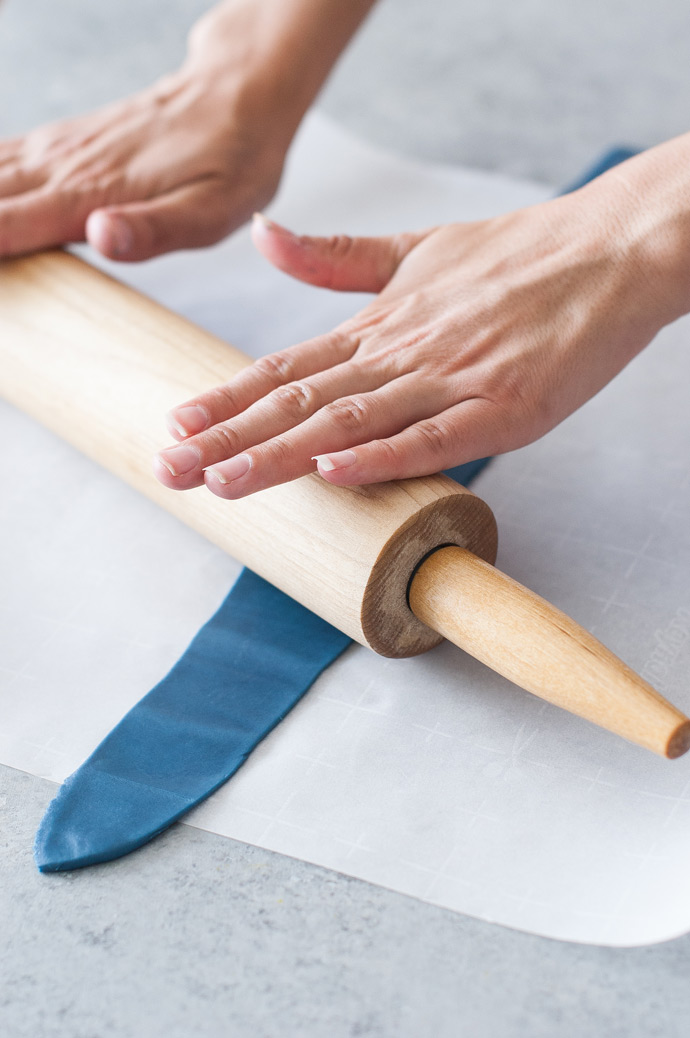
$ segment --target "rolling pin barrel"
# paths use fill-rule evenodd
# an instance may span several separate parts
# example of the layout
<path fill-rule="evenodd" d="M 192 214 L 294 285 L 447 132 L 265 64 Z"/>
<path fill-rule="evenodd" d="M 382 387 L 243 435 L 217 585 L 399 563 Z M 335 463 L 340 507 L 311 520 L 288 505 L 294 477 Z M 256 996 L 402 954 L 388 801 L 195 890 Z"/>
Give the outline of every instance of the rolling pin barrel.
<path fill-rule="evenodd" d="M 177 494 L 161 486 L 152 475 L 151 460 L 166 438 L 163 415 L 173 406 L 235 375 L 249 360 L 232 347 L 67 253 L 56 251 L 0 263 L 0 391 L 3 396 L 307 607 L 356 640 L 382 654 L 400 657 L 422 653 L 447 637 L 526 688 L 666 756 L 677 756 L 690 746 L 690 722 L 590 636 L 562 614 L 494 569 L 497 525 L 487 504 L 443 475 L 348 489 L 333 486 L 314 474 L 234 502 L 221 501 L 202 488 Z"/>
<path fill-rule="evenodd" d="M 165 413 L 174 405 L 218 383 L 224 383 L 251 361 L 239 351 L 68 253 L 57 251 L 0 263 L 0 393 L 16 405 L 292 597 L 359 642 L 386 656 L 404 657 L 424 652 L 442 640 L 440 635 L 421 622 L 407 607 L 409 577 L 420 559 L 442 544 L 459 544 L 492 563 L 497 544 L 496 522 L 488 506 L 471 492 L 442 475 L 359 488 L 336 488 L 314 474 L 231 503 L 216 498 L 203 487 L 180 493 L 159 485 L 152 473 L 152 456 L 166 442 Z"/>

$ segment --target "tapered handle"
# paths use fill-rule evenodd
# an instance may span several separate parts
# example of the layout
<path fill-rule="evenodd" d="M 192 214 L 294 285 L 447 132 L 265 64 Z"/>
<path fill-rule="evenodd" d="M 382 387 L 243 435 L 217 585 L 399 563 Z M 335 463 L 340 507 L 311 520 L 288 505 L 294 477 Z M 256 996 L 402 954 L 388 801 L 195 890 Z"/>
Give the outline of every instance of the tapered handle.
<path fill-rule="evenodd" d="M 456 547 L 442 547 L 423 562 L 412 580 L 409 595 L 410 607 L 417 617 L 442 635 L 519 686 L 548 701 L 668 758 L 676 758 L 690 749 L 690 721 L 652 687 L 572 619 L 528 589 L 467 550 Z"/>

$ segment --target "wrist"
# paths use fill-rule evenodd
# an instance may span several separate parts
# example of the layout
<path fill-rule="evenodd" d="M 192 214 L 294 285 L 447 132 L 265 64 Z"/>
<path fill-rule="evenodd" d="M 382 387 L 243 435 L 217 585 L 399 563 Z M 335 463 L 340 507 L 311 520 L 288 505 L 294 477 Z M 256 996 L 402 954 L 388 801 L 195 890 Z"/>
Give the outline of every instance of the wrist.
<path fill-rule="evenodd" d="M 272 33 L 266 34 L 263 25 L 268 5 L 252 0 L 227 0 L 212 9 L 195 24 L 189 34 L 187 55 L 179 75 L 186 81 L 216 97 L 218 105 L 231 118 L 254 126 L 264 139 L 270 139 L 285 152 L 304 112 L 295 104 L 290 89 L 280 92 L 280 83 L 285 74 L 278 44 Z"/>
<path fill-rule="evenodd" d="M 607 212 L 609 226 L 621 245 L 618 252 L 629 265 L 631 286 L 643 302 L 650 316 L 660 328 L 690 311 L 690 133 L 648 150 L 609 171 L 589 186 L 594 190 L 599 189 L 601 210 Z"/>
<path fill-rule="evenodd" d="M 347 43 L 373 4 L 372 0 L 293 0 L 224 0 L 205 15 L 193 26 L 188 39 L 188 53 L 182 72 L 216 91 L 232 96 L 234 105 L 246 110 L 249 117 L 259 119 L 263 130 L 286 150 L 300 122 Z"/>

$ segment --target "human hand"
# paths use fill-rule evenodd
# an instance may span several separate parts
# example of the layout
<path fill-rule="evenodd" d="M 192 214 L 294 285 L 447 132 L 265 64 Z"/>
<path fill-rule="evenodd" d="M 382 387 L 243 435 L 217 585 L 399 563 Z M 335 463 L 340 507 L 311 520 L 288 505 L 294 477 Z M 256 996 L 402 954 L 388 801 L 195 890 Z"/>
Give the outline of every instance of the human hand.
<path fill-rule="evenodd" d="M 276 266 L 305 281 L 335 289 L 379 292 L 379 296 L 357 315 L 329 333 L 255 362 L 231 381 L 172 410 L 169 424 L 172 435 L 184 443 L 160 452 L 155 463 L 156 478 L 172 489 L 187 489 L 204 483 L 217 496 L 233 499 L 313 471 L 316 456 L 321 476 L 338 485 L 361 484 L 428 474 L 487 455 L 510 451 L 540 437 L 597 392 L 674 316 L 657 265 L 650 262 L 648 237 L 622 218 L 620 181 L 603 178 L 578 193 L 494 219 L 390 238 L 366 239 L 298 237 L 262 218 L 254 222 L 254 243 Z"/>
<path fill-rule="evenodd" d="M 110 258 L 129 261 L 142 260 L 174 249 L 207 246 L 226 236 L 270 200 L 277 188 L 287 148 L 305 111 L 338 54 L 372 2 L 357 0 L 340 12 L 335 0 L 226 0 L 205 15 L 190 33 L 188 56 L 181 69 L 138 94 L 81 117 L 61 121 L 0 144 L 0 257 L 87 239 L 93 247 Z"/>
<path fill-rule="evenodd" d="M 282 165 L 281 154 L 268 154 L 217 88 L 207 92 L 195 78 L 180 74 L 168 77 L 137 95 L 81 117 L 44 126 L 22 138 L 0 144 L 0 255 L 12 255 L 86 239 L 104 256 L 123 261 L 143 260 L 174 249 L 208 245 L 223 237 L 247 219 L 260 198 L 267 203 L 276 189 Z"/>

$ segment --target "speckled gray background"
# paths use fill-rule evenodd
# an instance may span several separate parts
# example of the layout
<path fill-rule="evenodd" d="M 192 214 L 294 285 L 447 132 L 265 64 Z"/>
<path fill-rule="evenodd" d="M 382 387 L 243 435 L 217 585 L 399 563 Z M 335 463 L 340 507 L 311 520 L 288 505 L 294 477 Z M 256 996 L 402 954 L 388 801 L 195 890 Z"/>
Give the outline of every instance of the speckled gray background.
<path fill-rule="evenodd" d="M 470 920 L 326 871 L 186 827 L 178 827 L 129 859 L 78 873 L 41 878 L 30 860 L 33 835 L 54 786 L 0 767 L 0 1034 L 12 1038 L 205 1038 L 254 1036 L 429 1038 L 542 1038 L 685 1036 L 690 1005 L 690 937 L 640 950 L 611 950 L 559 944 Z M 686 129 L 690 110 L 690 8 L 679 0 L 605 0 L 512 0 L 485 0 L 481 5 L 450 0 L 387 0 L 378 9 L 338 69 L 320 104 L 359 134 L 401 151 L 563 183 L 610 142 L 650 144 Z M 90 0 L 8 0 L 0 11 L 0 133 L 16 133 L 49 117 L 80 110 L 145 84 L 180 59 L 186 26 L 209 5 L 199 0 L 121 0 L 107 8 Z"/>

